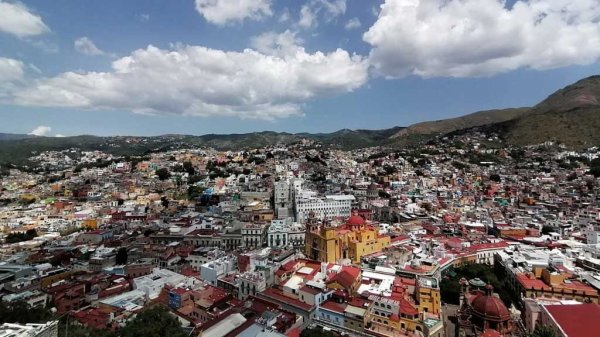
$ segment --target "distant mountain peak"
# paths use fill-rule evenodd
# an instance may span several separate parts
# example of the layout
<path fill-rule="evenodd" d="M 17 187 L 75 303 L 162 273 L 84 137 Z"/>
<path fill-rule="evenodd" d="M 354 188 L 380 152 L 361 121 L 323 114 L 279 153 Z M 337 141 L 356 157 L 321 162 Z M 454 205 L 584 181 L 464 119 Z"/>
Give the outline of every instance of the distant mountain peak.
<path fill-rule="evenodd" d="M 594 75 L 580 80 L 557 91 L 535 106 L 534 109 L 538 112 L 563 112 L 572 110 L 578 108 L 600 106 L 600 75 Z"/>

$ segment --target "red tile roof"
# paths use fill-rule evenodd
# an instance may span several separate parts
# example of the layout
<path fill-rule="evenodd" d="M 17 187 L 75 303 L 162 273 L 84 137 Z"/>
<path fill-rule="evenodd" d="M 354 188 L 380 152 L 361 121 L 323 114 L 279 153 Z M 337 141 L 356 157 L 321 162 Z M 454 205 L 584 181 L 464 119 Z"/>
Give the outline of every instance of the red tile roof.
<path fill-rule="evenodd" d="M 301 332 L 300 328 L 293 328 L 286 333 L 286 337 L 300 337 Z"/>
<path fill-rule="evenodd" d="M 271 298 L 276 300 L 301 309 L 306 310 L 310 310 L 314 307 L 312 305 L 305 303 L 293 298 L 286 296 L 280 291 L 272 288 L 269 288 L 264 291 L 261 294 L 266 297 Z"/>
<path fill-rule="evenodd" d="M 488 329 L 484 331 L 483 332 L 481 336 L 482 337 L 499 337 L 501 336 L 499 332 L 495 330 L 489 329 Z"/>
<path fill-rule="evenodd" d="M 516 275 L 517 281 L 526 289 L 536 289 L 540 290 L 542 289 L 547 290 L 551 290 L 551 287 L 546 284 L 545 282 L 540 279 L 535 278 L 531 278 L 526 274 L 522 273 Z"/>
<path fill-rule="evenodd" d="M 306 285 L 299 289 L 300 291 L 308 293 L 314 295 L 318 294 L 322 291 L 318 289 Z"/>
<path fill-rule="evenodd" d="M 354 273 L 348 270 L 343 270 L 333 276 L 327 283 L 328 284 L 336 282 L 342 286 L 343 287 L 347 289 L 351 288 L 354 283 L 357 279 L 358 278 L 358 274 L 355 275 L 357 276 L 352 275 L 356 273 Z"/>
<path fill-rule="evenodd" d="M 326 301 L 321 304 L 321 308 L 324 309 L 335 312 L 343 314 L 346 307 L 346 304 L 337 303 L 333 301 L 329 300 Z"/>
<path fill-rule="evenodd" d="M 589 337 L 591 332 L 596 332 L 600 331 L 600 305 L 598 304 L 580 304 L 578 305 L 546 305 L 545 308 L 551 315 L 556 322 L 566 334 L 568 337 Z"/>

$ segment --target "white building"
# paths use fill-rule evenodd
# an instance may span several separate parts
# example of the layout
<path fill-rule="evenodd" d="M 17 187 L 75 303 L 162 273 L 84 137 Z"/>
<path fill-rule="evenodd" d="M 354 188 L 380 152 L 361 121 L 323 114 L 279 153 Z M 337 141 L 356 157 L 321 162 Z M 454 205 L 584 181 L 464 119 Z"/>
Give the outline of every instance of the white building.
<path fill-rule="evenodd" d="M 247 298 L 252 295 L 253 296 L 260 292 L 264 291 L 266 288 L 266 281 L 264 277 L 260 273 L 256 272 L 246 272 L 241 274 L 238 279 L 240 283 L 238 295 L 238 299 L 243 300 Z"/>
<path fill-rule="evenodd" d="M 317 219 L 329 219 L 339 217 L 347 218 L 351 216 L 352 203 L 356 200 L 353 195 L 330 195 L 323 197 L 317 197 L 313 194 L 303 193 L 297 193 L 295 201 L 296 220 L 301 223 L 307 219 L 310 212 L 314 212 Z"/>
<path fill-rule="evenodd" d="M 12 323 L 5 323 L 2 325 L 0 325 L 0 337 L 58 337 L 58 321 L 51 321 L 44 324 L 38 324 L 28 323 L 24 325 Z"/>
<path fill-rule="evenodd" d="M 263 246 L 264 241 L 266 238 L 266 229 L 267 229 L 265 224 L 253 223 L 248 223 L 243 226 L 241 230 L 242 238 L 243 243 L 245 248 L 259 248 Z"/>
<path fill-rule="evenodd" d="M 286 219 L 289 215 L 289 210 L 291 205 L 290 190 L 290 185 L 285 181 L 280 181 L 275 184 L 274 189 L 274 196 L 275 212 L 278 219 Z"/>
<path fill-rule="evenodd" d="M 284 220 L 272 220 L 269 228 L 267 232 L 267 243 L 269 247 L 276 248 L 282 248 L 291 246 L 294 247 L 299 247 L 304 246 L 305 230 L 304 226 L 298 223 L 292 221 L 292 218 L 288 218 Z"/>
<path fill-rule="evenodd" d="M 213 261 L 209 262 L 202 265 L 200 269 L 200 274 L 202 279 L 208 282 L 213 285 L 217 285 L 217 279 L 222 276 L 237 269 L 237 258 L 234 256 L 226 256 Z"/>
<path fill-rule="evenodd" d="M 200 281 L 192 277 L 187 277 L 178 273 L 166 269 L 154 268 L 151 274 L 134 279 L 134 289 L 143 291 L 148 299 L 154 299 L 158 297 L 165 284 L 168 284 L 175 287 L 181 286 L 193 288 L 200 285 Z"/>

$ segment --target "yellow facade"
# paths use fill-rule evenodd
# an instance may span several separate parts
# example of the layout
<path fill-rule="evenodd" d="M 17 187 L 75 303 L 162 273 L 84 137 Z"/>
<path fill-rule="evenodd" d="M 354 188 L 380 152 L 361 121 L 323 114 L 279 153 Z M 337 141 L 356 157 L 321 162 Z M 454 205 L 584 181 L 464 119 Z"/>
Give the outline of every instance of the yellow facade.
<path fill-rule="evenodd" d="M 305 254 L 310 258 L 323 262 L 334 263 L 340 259 L 349 259 L 355 263 L 359 263 L 363 256 L 382 251 L 386 247 L 390 245 L 390 238 L 387 236 L 379 236 L 376 229 L 370 226 L 351 227 L 342 226 L 340 227 L 321 227 L 314 230 L 307 231 L 305 239 Z"/>
<path fill-rule="evenodd" d="M 419 319 L 419 315 L 401 315 L 396 319 L 392 319 L 389 317 L 389 313 L 380 312 L 373 309 L 373 302 L 366 312 L 364 318 L 364 325 L 367 331 L 376 333 L 378 335 L 400 336 L 405 335 L 413 334 L 417 331 L 424 331 L 423 325 Z"/>
<path fill-rule="evenodd" d="M 97 229 L 98 222 L 97 219 L 87 219 L 83 221 L 82 226 L 82 227 L 93 230 Z"/>
<path fill-rule="evenodd" d="M 440 313 L 441 305 L 441 299 L 440 292 L 438 288 L 432 288 L 424 286 L 419 286 L 416 290 L 417 301 L 419 304 L 419 312 L 424 312 L 433 314 L 437 315 Z"/>

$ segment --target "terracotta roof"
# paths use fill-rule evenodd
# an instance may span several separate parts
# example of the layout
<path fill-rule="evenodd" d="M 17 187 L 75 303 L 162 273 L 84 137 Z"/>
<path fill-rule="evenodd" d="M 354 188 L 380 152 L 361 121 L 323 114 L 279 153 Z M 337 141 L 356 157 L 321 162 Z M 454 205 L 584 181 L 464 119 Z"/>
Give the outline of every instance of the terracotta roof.
<path fill-rule="evenodd" d="M 471 304 L 474 314 L 486 320 L 497 322 L 501 322 L 506 321 L 510 318 L 510 314 L 508 310 L 500 298 L 491 295 L 489 296 L 483 295 L 475 298 Z"/>
<path fill-rule="evenodd" d="M 335 282 L 336 282 L 345 288 L 351 288 L 351 287 L 357 279 L 360 271 L 359 269 L 357 273 L 352 270 L 344 269 L 342 271 L 334 275 L 327 283 L 329 284 Z"/>
<path fill-rule="evenodd" d="M 319 289 L 308 286 L 307 287 L 306 285 L 299 289 L 300 291 L 308 293 L 314 295 L 319 294 L 321 291 Z"/>
<path fill-rule="evenodd" d="M 589 304 L 567 305 L 548 305 L 544 306 L 556 322 L 566 334 L 568 337 L 586 337 L 590 336 L 590 332 L 596 331 L 596 332 L 600 331 L 600 320 L 597 318 L 600 317 L 600 304 Z"/>
<path fill-rule="evenodd" d="M 486 329 L 482 334 L 481 337 L 499 337 L 501 336 L 499 332 L 495 330 L 490 329 Z"/>
<path fill-rule="evenodd" d="M 294 307 L 302 309 L 307 311 L 313 309 L 312 305 L 305 303 L 293 298 L 291 298 L 282 294 L 281 291 L 271 288 L 269 288 L 264 291 L 261 294 L 266 297 L 271 298 Z"/>
<path fill-rule="evenodd" d="M 547 290 L 551 290 L 552 288 L 543 281 L 540 279 L 534 278 L 530 278 L 527 274 L 523 273 L 516 275 L 517 281 L 526 289 L 533 289 L 542 290 L 540 289 Z"/>
<path fill-rule="evenodd" d="M 327 301 L 321 304 L 320 307 L 327 310 L 343 314 L 346 307 L 346 304 L 337 303 L 333 301 L 329 300 L 327 300 Z"/>
<path fill-rule="evenodd" d="M 419 314 L 419 311 L 409 302 L 405 299 L 403 298 L 399 300 L 399 312 L 402 313 L 409 315 L 415 315 Z"/>

